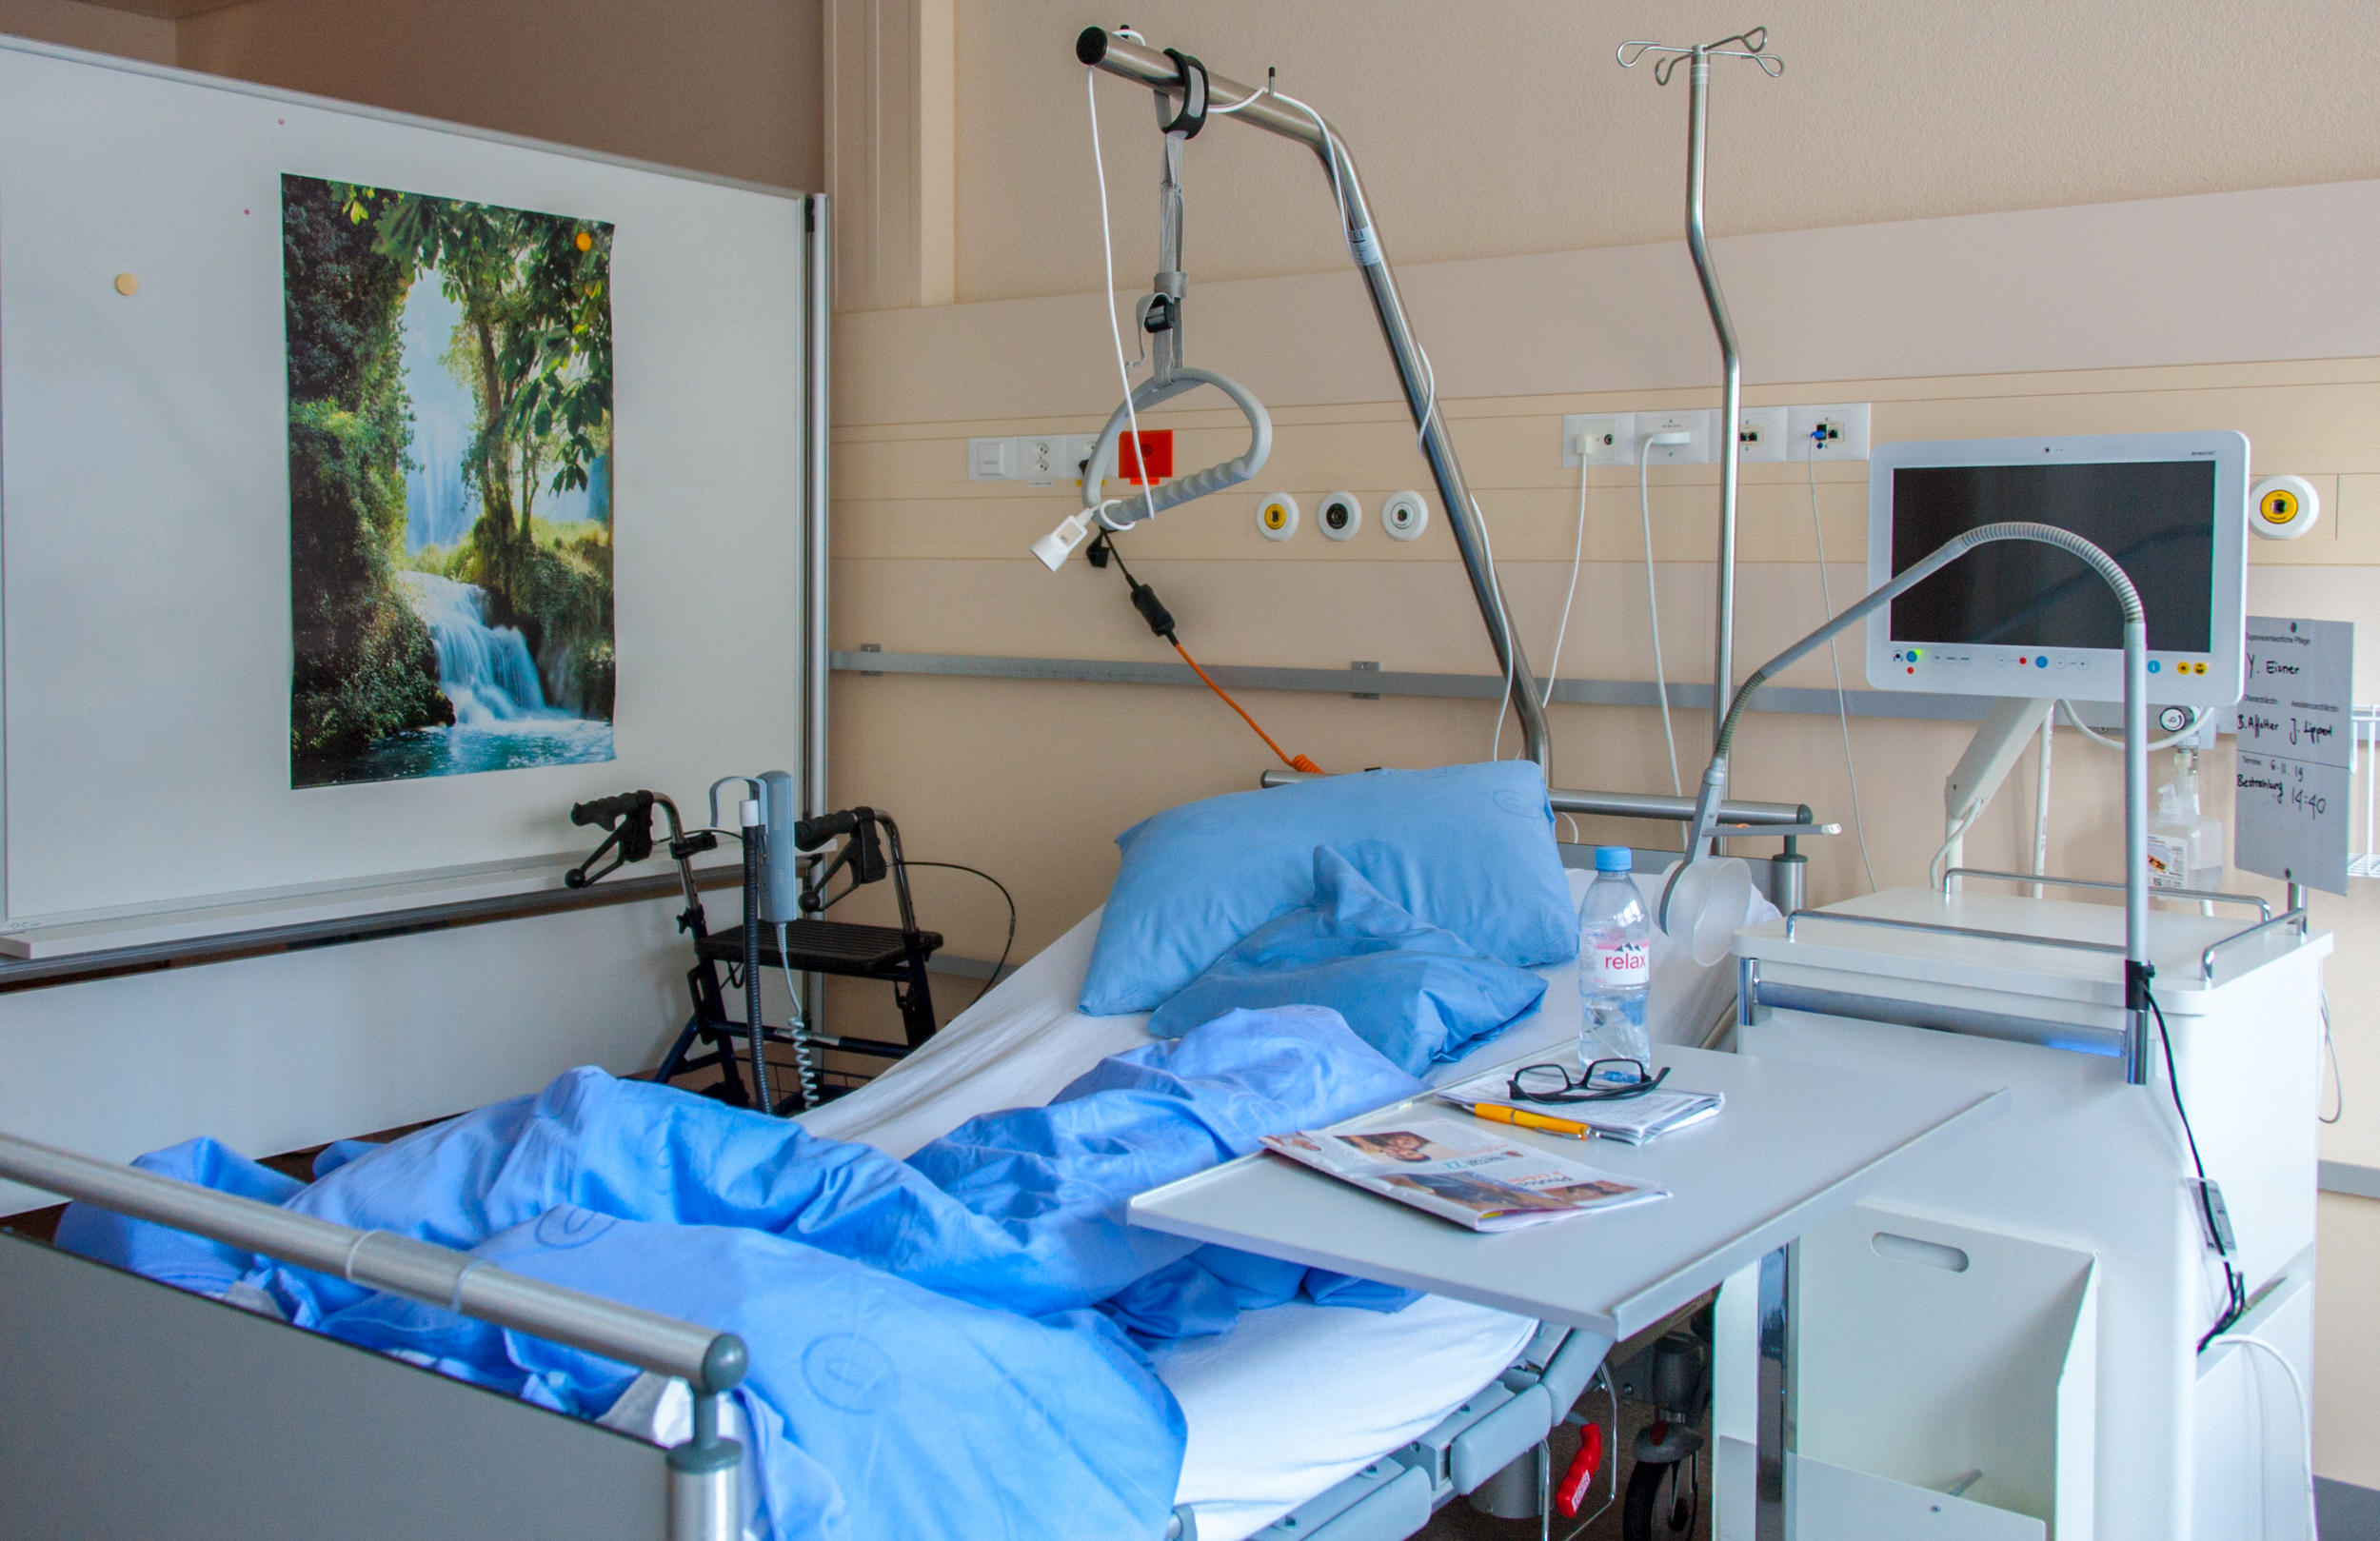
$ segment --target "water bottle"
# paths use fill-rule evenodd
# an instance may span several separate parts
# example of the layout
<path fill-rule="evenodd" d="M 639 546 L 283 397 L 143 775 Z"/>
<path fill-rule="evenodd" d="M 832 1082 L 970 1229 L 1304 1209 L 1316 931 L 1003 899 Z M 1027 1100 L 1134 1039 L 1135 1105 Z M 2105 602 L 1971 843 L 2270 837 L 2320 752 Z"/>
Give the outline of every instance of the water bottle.
<path fill-rule="evenodd" d="M 1647 906 L 1632 877 L 1632 852 L 1625 846 L 1598 846 L 1595 853 L 1597 877 L 1581 900 L 1578 976 L 1582 1010 L 1580 1042 L 1581 1068 L 1598 1059 L 1624 1058 L 1649 1064 L 1652 1056 L 1645 1014 L 1650 983 L 1651 929 Z"/>

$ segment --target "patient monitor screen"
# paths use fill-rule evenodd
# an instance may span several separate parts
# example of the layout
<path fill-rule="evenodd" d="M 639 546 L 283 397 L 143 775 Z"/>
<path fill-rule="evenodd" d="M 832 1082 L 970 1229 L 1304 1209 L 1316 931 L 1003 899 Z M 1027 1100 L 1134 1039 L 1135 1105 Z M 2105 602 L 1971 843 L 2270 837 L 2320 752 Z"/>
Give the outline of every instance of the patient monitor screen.
<path fill-rule="evenodd" d="M 1956 535 L 2004 520 L 2042 523 L 2080 535 L 2115 558 L 2139 591 L 2148 620 L 2148 647 L 2154 652 L 2211 652 L 2216 530 L 2216 465 L 2209 459 L 2168 462 L 1902 467 L 1893 470 L 1892 570 L 1898 574 Z M 1973 550 L 1891 603 L 1891 637 L 1897 642 L 2121 649 L 2121 616 L 2113 595 L 2077 556 L 2033 542 L 2003 541 Z"/>

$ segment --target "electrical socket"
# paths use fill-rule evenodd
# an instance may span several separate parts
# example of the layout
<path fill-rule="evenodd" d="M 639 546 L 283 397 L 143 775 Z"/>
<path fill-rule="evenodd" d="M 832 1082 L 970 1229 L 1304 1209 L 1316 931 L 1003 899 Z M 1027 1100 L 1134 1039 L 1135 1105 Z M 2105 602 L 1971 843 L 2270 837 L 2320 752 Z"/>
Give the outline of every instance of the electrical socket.
<path fill-rule="evenodd" d="M 1095 433 L 1063 435 L 1057 441 L 1061 449 L 1058 478 L 1060 482 L 1079 482 L 1084 474 L 1084 465 L 1097 444 L 1099 435 Z"/>
<path fill-rule="evenodd" d="M 1789 409 L 1783 405 L 1741 408 L 1738 423 L 1738 459 L 1741 464 L 1787 461 L 1790 441 Z"/>
<path fill-rule="evenodd" d="M 1566 466 L 1627 464 L 1636 453 L 1631 413 L 1614 414 L 1568 414 L 1562 420 L 1562 464 Z"/>
<path fill-rule="evenodd" d="M 1027 435 L 1018 439 L 1019 476 L 1030 485 L 1053 485 L 1059 478 L 1063 456 L 1063 436 Z"/>
<path fill-rule="evenodd" d="M 1791 445 L 1789 459 L 1799 460 L 1806 457 L 1822 461 L 1865 461 L 1871 457 L 1871 410 L 1869 403 L 1822 405 L 1790 407 L 1788 415 L 1788 432 Z"/>
<path fill-rule="evenodd" d="M 1690 442 L 1683 445 L 1656 447 L 1651 451 L 1648 464 L 1715 464 L 1719 459 L 1716 433 L 1719 415 L 1716 409 L 1685 409 L 1661 413 L 1642 412 L 1633 414 L 1636 438 L 1630 458 L 1639 454 L 1644 441 L 1657 434 L 1681 430 L 1690 434 Z"/>

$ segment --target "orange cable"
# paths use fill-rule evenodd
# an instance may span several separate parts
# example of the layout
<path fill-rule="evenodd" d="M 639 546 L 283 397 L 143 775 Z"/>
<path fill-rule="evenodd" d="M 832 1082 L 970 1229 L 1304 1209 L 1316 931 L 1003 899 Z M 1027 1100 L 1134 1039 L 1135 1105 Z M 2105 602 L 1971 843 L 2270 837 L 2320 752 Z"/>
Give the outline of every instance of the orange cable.
<path fill-rule="evenodd" d="M 1172 644 L 1197 675 L 1228 705 L 1232 708 L 1284 763 L 1293 769 L 1311 774 L 1322 774 L 1319 765 L 1302 754 L 1293 757 L 1284 752 L 1280 747 L 1233 698 L 1204 671 L 1179 642 L 1175 641 Z"/>

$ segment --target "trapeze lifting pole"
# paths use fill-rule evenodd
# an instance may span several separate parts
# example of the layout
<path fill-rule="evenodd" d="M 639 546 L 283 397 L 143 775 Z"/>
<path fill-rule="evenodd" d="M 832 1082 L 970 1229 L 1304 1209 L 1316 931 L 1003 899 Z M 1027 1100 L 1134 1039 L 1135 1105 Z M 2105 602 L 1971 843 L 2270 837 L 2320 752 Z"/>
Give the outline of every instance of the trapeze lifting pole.
<path fill-rule="evenodd" d="M 1340 138 L 1322 122 L 1277 97 L 1206 70 L 1196 61 L 1094 26 L 1081 32 L 1076 45 L 1079 61 L 1167 95 L 1186 95 L 1192 69 L 1205 72 L 1207 101 L 1220 105 L 1242 103 L 1228 117 L 1302 144 L 1317 152 L 1345 211 L 1345 237 L 1364 281 L 1420 435 L 1420 446 L 1436 483 L 1458 551 L 1500 666 L 1510 676 L 1509 701 L 1519 721 L 1525 753 L 1551 775 L 1550 747 L 1537 683 L 1506 619 L 1478 518 L 1438 405 L 1429 367 L 1414 337 L 1363 195 L 1356 168 Z"/>

